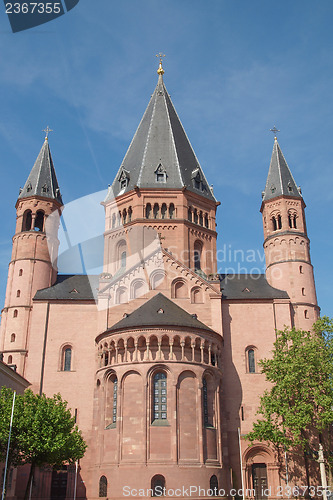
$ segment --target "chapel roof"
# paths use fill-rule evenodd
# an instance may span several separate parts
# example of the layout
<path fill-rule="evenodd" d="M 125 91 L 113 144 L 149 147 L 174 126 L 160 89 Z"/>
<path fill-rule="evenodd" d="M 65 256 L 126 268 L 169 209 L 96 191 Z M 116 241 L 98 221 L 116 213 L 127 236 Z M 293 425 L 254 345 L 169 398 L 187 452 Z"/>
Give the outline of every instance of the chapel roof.
<path fill-rule="evenodd" d="M 213 330 L 197 319 L 196 314 L 190 314 L 166 297 L 161 293 L 158 293 L 144 304 L 111 327 L 108 331 L 112 331 L 127 328 L 157 326 L 174 326 L 201 329 L 213 332 Z"/>
<path fill-rule="evenodd" d="M 165 86 L 163 79 L 164 71 L 160 63 L 157 85 L 135 134 L 123 160 L 105 201 L 109 200 L 135 188 L 187 189 L 208 199 L 216 201 L 214 196 L 179 118 Z M 156 179 L 159 174 L 160 182 Z"/>
<path fill-rule="evenodd" d="M 25 184 L 19 195 L 18 199 L 34 196 L 39 196 L 56 200 L 62 205 L 62 200 L 58 183 L 54 167 L 50 149 L 47 136 Z"/>
<path fill-rule="evenodd" d="M 34 300 L 94 300 L 96 299 L 99 282 L 99 275 L 58 275 L 56 283 L 52 286 L 44 289 L 38 290 L 34 296 Z"/>
<path fill-rule="evenodd" d="M 264 192 L 263 193 L 262 201 L 264 201 L 272 199 L 282 195 L 286 196 L 302 198 L 300 190 L 297 186 L 290 169 L 285 159 L 276 137 L 275 137 L 272 154 L 268 175 Z"/>

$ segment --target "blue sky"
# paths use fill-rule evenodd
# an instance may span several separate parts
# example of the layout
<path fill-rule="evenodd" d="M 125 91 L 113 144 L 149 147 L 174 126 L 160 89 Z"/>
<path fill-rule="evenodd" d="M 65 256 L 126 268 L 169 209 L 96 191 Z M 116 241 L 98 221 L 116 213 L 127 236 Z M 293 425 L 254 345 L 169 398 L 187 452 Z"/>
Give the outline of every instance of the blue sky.
<path fill-rule="evenodd" d="M 282 0 L 275 2 L 264 0 L 171 0 L 134 0 L 118 2 L 111 0 L 80 0 L 78 6 L 57 20 L 25 32 L 12 34 L 5 12 L 0 12 L 1 105 L 0 124 L 2 232 L 0 238 L 0 299 L 3 304 L 15 219 L 15 202 L 42 145 L 44 136 L 42 130 L 48 124 L 54 131 L 50 136 L 50 145 L 64 202 L 68 203 L 104 189 L 111 184 L 157 82 L 155 54 L 160 51 L 166 54 L 164 81 L 208 180 L 221 204 L 218 210 L 218 247 L 223 258 L 223 251 L 243 250 L 247 256 L 253 250 L 257 255 L 257 262 L 239 262 L 241 270 L 263 269 L 262 254 L 263 231 L 260 211 L 261 193 L 265 185 L 274 138 L 269 129 L 276 125 L 280 130 L 279 143 L 307 204 L 306 214 L 319 301 L 323 314 L 333 316 L 333 306 L 331 286 L 333 175 L 331 150 L 333 69 L 332 1 Z M 221 260 L 219 266 L 220 273 L 230 264 Z M 103 211 L 96 227 L 103 229 Z"/>

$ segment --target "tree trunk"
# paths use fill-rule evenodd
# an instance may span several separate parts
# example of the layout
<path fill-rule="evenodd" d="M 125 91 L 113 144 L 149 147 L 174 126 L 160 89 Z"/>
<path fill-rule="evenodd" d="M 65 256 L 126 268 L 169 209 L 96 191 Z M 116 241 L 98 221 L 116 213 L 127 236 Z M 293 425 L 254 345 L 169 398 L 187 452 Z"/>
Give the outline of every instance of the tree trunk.
<path fill-rule="evenodd" d="M 30 489 L 32 486 L 33 479 L 35 470 L 35 463 L 32 463 L 31 466 L 29 477 L 25 492 L 24 499 L 25 500 L 29 500 Z"/>

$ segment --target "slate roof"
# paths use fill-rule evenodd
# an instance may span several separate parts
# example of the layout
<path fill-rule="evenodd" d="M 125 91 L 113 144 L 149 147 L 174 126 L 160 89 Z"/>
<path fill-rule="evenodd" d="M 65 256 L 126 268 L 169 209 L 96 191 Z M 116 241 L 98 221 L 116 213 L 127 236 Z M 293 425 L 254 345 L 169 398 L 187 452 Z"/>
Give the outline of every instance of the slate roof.
<path fill-rule="evenodd" d="M 288 165 L 281 150 L 276 138 L 275 138 L 271 160 L 265 190 L 263 193 L 263 201 L 265 201 L 282 195 L 302 198 L 300 191 L 296 184 Z"/>
<path fill-rule="evenodd" d="M 96 300 L 97 291 L 99 284 L 99 275 L 58 275 L 56 283 L 51 287 L 39 290 L 35 294 L 34 300 Z"/>
<path fill-rule="evenodd" d="M 159 73 L 158 83 L 122 163 L 105 201 L 131 190 L 136 186 L 142 188 L 181 189 L 185 187 L 189 190 L 212 200 L 216 201 L 177 114 L 163 81 L 163 75 Z M 157 182 L 157 168 L 161 174 L 165 173 L 165 182 Z M 126 187 L 122 187 L 121 180 L 125 181 Z M 199 184 L 195 184 L 196 177 Z"/>
<path fill-rule="evenodd" d="M 274 288 L 268 283 L 264 274 L 249 275 L 247 274 L 232 274 L 230 275 L 220 275 L 222 296 L 222 299 L 239 299 L 243 300 L 262 299 L 289 298 L 288 292 Z"/>
<path fill-rule="evenodd" d="M 23 188 L 20 192 L 18 199 L 26 198 L 32 196 L 39 196 L 56 200 L 62 205 L 62 200 L 50 150 L 48 140 L 46 137 L 43 145 L 32 169 L 26 182 Z"/>
<path fill-rule="evenodd" d="M 159 325 L 164 326 L 175 326 L 202 329 L 213 332 L 213 330 L 204 324 L 170 300 L 161 293 L 159 293 L 152 298 L 137 309 L 111 327 L 108 331 L 112 331 L 125 328 L 142 327 L 146 327 Z"/>

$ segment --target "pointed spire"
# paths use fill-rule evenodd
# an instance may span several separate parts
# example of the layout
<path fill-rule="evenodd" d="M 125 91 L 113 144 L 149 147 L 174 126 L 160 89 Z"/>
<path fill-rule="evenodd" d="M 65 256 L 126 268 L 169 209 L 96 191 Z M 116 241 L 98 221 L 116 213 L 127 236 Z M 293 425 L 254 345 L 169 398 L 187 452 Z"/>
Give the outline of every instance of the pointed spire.
<path fill-rule="evenodd" d="M 146 188 L 181 189 L 185 188 L 208 199 L 216 201 L 186 134 L 166 89 L 163 79 L 164 70 L 162 66 L 162 54 L 158 54 L 160 61 L 158 71 L 158 82 L 150 101 L 112 185 L 112 192 L 116 197 L 137 187 Z M 109 194 L 105 201 L 111 199 Z"/>
<path fill-rule="evenodd" d="M 62 200 L 50 150 L 48 139 L 48 134 L 51 130 L 47 128 L 45 140 L 43 145 L 33 167 L 25 184 L 23 189 L 20 190 L 19 199 L 26 198 L 33 196 L 40 196 L 40 197 L 53 199 L 62 204 Z"/>
<path fill-rule="evenodd" d="M 281 150 L 275 135 L 273 150 L 265 190 L 262 194 L 263 201 L 275 198 L 282 195 L 293 197 L 302 197 L 300 190 L 297 186 L 287 163 Z"/>

